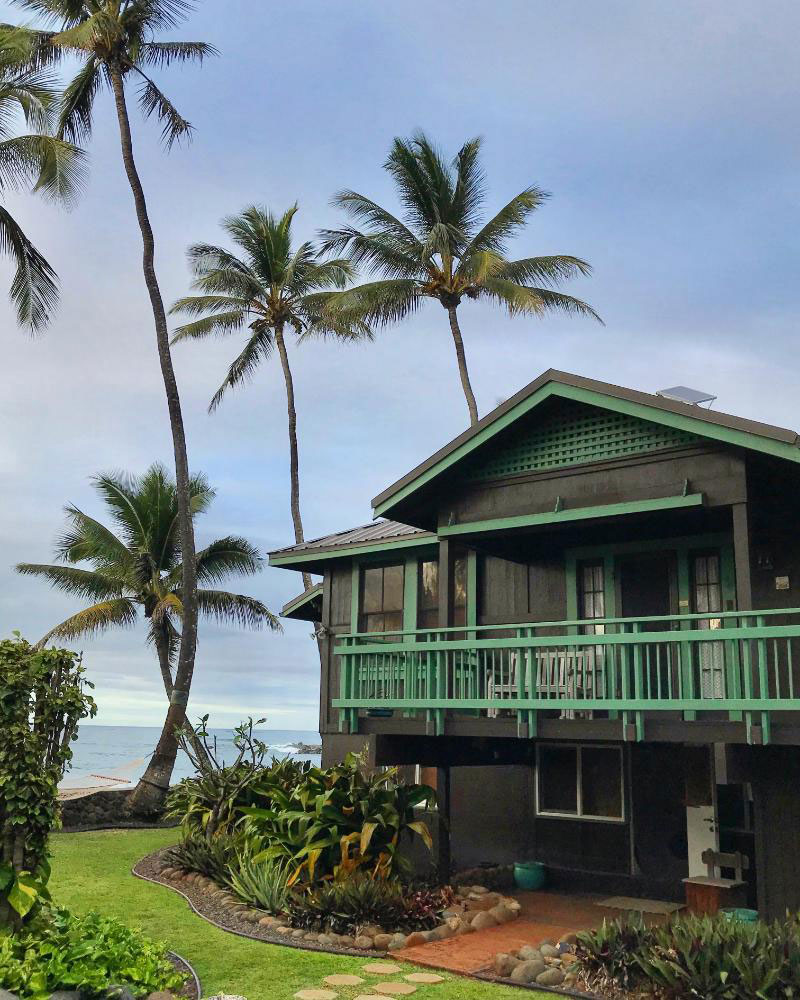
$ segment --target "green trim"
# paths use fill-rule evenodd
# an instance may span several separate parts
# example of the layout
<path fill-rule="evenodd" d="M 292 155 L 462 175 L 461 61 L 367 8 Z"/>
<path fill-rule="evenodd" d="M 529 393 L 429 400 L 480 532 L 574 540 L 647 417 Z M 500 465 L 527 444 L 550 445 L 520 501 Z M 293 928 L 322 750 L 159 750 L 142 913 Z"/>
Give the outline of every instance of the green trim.
<path fill-rule="evenodd" d="M 704 495 L 700 493 L 643 501 L 634 501 L 569 509 L 521 516 L 500 518 L 443 526 L 439 528 L 439 536 L 444 537 L 507 530 L 553 524 L 647 512 L 678 509 L 701 506 L 704 502 Z"/>
<path fill-rule="evenodd" d="M 418 627 L 418 559 L 416 555 L 409 555 L 405 557 L 404 568 L 403 624 L 404 629 L 414 629 Z"/>
<path fill-rule="evenodd" d="M 357 561 L 353 561 L 351 568 L 351 631 L 358 634 L 359 628 L 360 592 L 360 565 Z"/>
<path fill-rule="evenodd" d="M 287 553 L 283 555 L 272 553 L 269 557 L 269 565 L 277 567 L 292 566 L 311 562 L 322 561 L 339 558 L 348 558 L 373 553 L 417 548 L 422 549 L 437 545 L 438 541 L 435 535 L 392 540 L 361 545 L 341 546 L 336 548 L 321 550 L 306 550 L 296 553 Z"/>
<path fill-rule="evenodd" d="M 757 451 L 800 464 L 800 450 L 797 446 L 661 409 L 603 394 L 599 392 L 555 382 L 550 382 L 506 412 L 382 502 L 374 507 L 375 516 L 387 515 L 393 507 L 494 437 L 521 417 L 549 398 L 555 396 L 597 406 L 695 434 L 701 437 Z"/>
<path fill-rule="evenodd" d="M 323 589 L 323 583 L 318 583 L 308 590 L 294 598 L 285 604 L 281 610 L 280 617 L 289 617 L 297 611 L 306 606 L 309 602 L 322 595 Z"/>

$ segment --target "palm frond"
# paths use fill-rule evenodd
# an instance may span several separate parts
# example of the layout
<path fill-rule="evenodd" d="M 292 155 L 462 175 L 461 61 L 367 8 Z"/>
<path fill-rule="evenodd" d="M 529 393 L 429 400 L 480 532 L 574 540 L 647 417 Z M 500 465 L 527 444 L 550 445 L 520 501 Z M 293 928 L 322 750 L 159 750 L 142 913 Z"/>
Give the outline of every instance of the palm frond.
<path fill-rule="evenodd" d="M 33 191 L 44 193 L 49 199 L 60 201 L 68 205 L 72 205 L 83 190 L 86 177 L 85 166 L 85 154 L 71 143 L 45 135 L 33 137 L 36 156 L 40 164 L 40 172 Z"/>
<path fill-rule="evenodd" d="M 489 251 L 500 254 L 504 254 L 508 239 L 524 226 L 531 214 L 541 205 L 548 195 L 537 187 L 531 186 L 513 198 L 491 219 L 478 231 L 463 251 L 463 258 L 467 259 L 474 253 L 481 251 Z"/>
<path fill-rule="evenodd" d="M 332 197 L 331 204 L 342 209 L 352 218 L 371 227 L 371 229 L 395 240 L 399 246 L 405 247 L 405 251 L 413 256 L 422 256 L 422 244 L 415 234 L 402 222 L 371 199 L 357 192 L 350 190 L 342 190 Z"/>
<path fill-rule="evenodd" d="M 20 325 L 27 326 L 32 333 L 38 333 L 46 326 L 58 301 L 58 281 L 55 271 L 27 237 L 7 210 L 0 205 L 0 253 L 12 258 L 17 267 L 10 288 L 10 297 L 16 308 L 17 318 Z"/>
<path fill-rule="evenodd" d="M 338 316 L 343 321 L 359 319 L 369 326 L 385 326 L 398 321 L 415 312 L 420 306 L 422 299 L 421 285 L 416 281 L 407 278 L 366 283 L 344 291 L 331 294 L 327 304 L 323 319 L 329 316 L 334 320 Z"/>
<path fill-rule="evenodd" d="M 150 78 L 137 68 L 137 72 L 143 78 L 139 93 L 139 104 L 146 119 L 155 114 L 162 126 L 161 138 L 168 150 L 174 143 L 183 139 L 190 139 L 194 127 L 180 114 L 172 103 Z"/>
<path fill-rule="evenodd" d="M 389 279 L 395 279 L 419 277 L 424 271 L 424 264 L 426 259 L 424 245 L 417 240 L 418 251 L 409 252 L 405 245 L 384 232 L 364 233 L 350 227 L 345 227 L 339 230 L 322 230 L 319 234 L 321 242 L 321 253 L 346 253 L 354 268 L 365 268 L 369 273 Z"/>
<path fill-rule="evenodd" d="M 485 174 L 480 164 L 480 154 L 482 146 L 482 139 L 477 137 L 466 142 L 455 156 L 452 166 L 456 176 L 456 180 L 452 196 L 452 222 L 465 234 L 471 231 L 477 223 L 479 214 L 485 199 Z"/>
<path fill-rule="evenodd" d="M 139 50 L 139 59 L 142 64 L 162 69 L 170 66 L 174 63 L 202 62 L 210 57 L 219 55 L 219 50 L 213 45 L 202 42 L 148 42 L 142 45 Z"/>
<path fill-rule="evenodd" d="M 85 144 L 91 136 L 94 101 L 102 81 L 101 67 L 91 55 L 65 89 L 61 99 L 57 129 L 57 134 L 63 138 L 78 145 Z"/>
<path fill-rule="evenodd" d="M 506 261 L 499 270 L 497 276 L 519 284 L 527 285 L 533 282 L 543 282 L 555 286 L 579 276 L 590 276 L 592 268 L 588 263 L 576 257 L 565 255 L 557 255 L 527 258 L 514 261 Z"/>
<path fill-rule="evenodd" d="M 273 349 L 273 337 L 271 331 L 257 331 L 251 337 L 243 350 L 230 366 L 224 380 L 212 398 L 208 408 L 211 413 L 220 403 L 226 391 L 248 382 L 254 375 L 260 363 L 268 359 Z"/>
<path fill-rule="evenodd" d="M 220 624 L 231 625 L 257 630 L 265 627 L 273 631 L 279 632 L 283 631 L 280 621 L 262 602 L 250 597 L 217 590 L 198 589 L 198 603 L 201 614 L 215 620 Z"/>
<path fill-rule="evenodd" d="M 123 596 L 125 588 L 122 581 L 106 574 L 68 566 L 19 563 L 15 568 L 20 575 L 41 577 L 45 579 L 56 589 L 84 599 L 106 599 Z"/>
<path fill-rule="evenodd" d="M 239 536 L 229 536 L 215 541 L 197 554 L 197 578 L 200 583 L 220 583 L 233 574 L 251 575 L 260 571 L 263 566 L 263 560 L 256 546 Z"/>
<path fill-rule="evenodd" d="M 132 600 L 125 598 L 117 598 L 112 600 L 102 601 L 73 615 L 52 629 L 36 643 L 38 647 L 42 647 L 50 640 L 56 638 L 67 640 L 82 637 L 93 637 L 112 627 L 132 627 L 137 621 L 137 606 Z"/>
<path fill-rule="evenodd" d="M 73 505 L 68 505 L 65 509 L 68 522 L 68 527 L 56 543 L 56 557 L 71 563 L 88 561 L 98 570 L 119 577 L 125 576 L 135 569 L 135 556 L 114 533 L 100 522 L 86 514 Z"/>
<path fill-rule="evenodd" d="M 176 328 L 171 339 L 172 344 L 188 339 L 200 339 L 210 335 L 227 335 L 240 329 L 245 325 L 247 318 L 247 313 L 244 307 L 226 312 L 219 312 Z M 189 301 L 185 299 L 175 303 L 170 312 L 179 311 L 180 304 Z"/>
<path fill-rule="evenodd" d="M 548 312 L 560 312 L 570 315 L 588 316 L 603 324 L 602 320 L 591 306 L 579 299 L 550 289 L 523 286 L 500 278 L 490 278 L 478 290 L 479 296 L 489 296 L 506 307 L 511 315 L 531 315 L 538 316 Z"/>

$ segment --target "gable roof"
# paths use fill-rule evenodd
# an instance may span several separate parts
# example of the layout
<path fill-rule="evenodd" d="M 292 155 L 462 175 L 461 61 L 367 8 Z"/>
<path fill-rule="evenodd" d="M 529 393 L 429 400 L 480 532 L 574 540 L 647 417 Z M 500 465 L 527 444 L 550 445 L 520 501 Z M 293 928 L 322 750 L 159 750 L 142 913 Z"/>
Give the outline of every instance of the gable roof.
<path fill-rule="evenodd" d="M 544 373 L 385 490 L 372 500 L 375 517 L 404 512 L 400 508 L 405 500 L 472 453 L 547 399 L 556 396 L 604 408 L 714 440 L 754 450 L 795 462 L 800 462 L 800 438 L 795 431 L 707 409 L 659 396 L 551 369 Z"/>

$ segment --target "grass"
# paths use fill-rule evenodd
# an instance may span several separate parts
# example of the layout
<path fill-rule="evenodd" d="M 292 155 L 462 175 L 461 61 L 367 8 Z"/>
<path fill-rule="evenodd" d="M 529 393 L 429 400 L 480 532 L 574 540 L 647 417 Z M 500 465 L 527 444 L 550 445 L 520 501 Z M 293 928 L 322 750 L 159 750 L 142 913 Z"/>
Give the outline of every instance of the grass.
<path fill-rule="evenodd" d="M 57 835 L 51 838 L 53 872 L 50 887 L 55 902 L 81 914 L 93 910 L 141 928 L 151 937 L 162 941 L 191 962 L 200 977 L 206 997 L 222 992 L 244 996 L 249 1000 L 291 1000 L 296 990 L 322 986 L 322 977 L 335 973 L 360 974 L 364 959 L 313 952 L 248 940 L 219 930 L 194 914 L 183 899 L 169 889 L 134 878 L 129 871 L 142 856 L 176 841 L 175 830 L 140 830 Z M 420 987 L 415 998 L 423 1000 L 521 1000 L 519 990 L 448 975 L 445 983 Z M 337 989 L 342 1000 L 370 990 Z M 547 995 L 538 991 L 524 994 L 531 1000 L 547 1000 Z M 376 979 L 363 974 L 370 983 Z"/>

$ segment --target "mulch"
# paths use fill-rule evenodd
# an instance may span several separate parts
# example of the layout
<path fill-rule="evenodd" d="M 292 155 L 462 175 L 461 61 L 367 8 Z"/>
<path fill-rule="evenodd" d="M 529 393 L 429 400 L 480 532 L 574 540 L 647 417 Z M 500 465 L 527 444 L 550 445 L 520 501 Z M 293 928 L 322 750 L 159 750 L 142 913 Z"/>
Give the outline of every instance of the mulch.
<path fill-rule="evenodd" d="M 179 973 L 185 977 L 185 981 L 183 986 L 176 995 L 180 998 L 185 998 L 185 1000 L 201 1000 L 202 996 L 202 988 L 198 977 L 194 969 L 187 961 L 177 954 L 170 952 L 168 957 Z"/>

